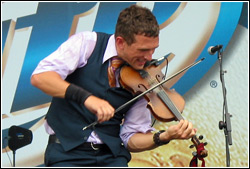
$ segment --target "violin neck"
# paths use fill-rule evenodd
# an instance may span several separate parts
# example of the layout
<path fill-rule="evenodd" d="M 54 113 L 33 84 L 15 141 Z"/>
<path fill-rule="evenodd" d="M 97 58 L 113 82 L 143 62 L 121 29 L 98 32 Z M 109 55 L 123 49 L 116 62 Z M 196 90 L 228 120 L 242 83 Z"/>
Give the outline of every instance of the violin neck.
<path fill-rule="evenodd" d="M 174 115 L 179 122 L 180 120 L 184 119 L 183 117 L 177 108 L 165 92 L 162 90 L 163 91 L 159 91 L 157 94 L 161 99 L 164 103 L 170 110 Z"/>

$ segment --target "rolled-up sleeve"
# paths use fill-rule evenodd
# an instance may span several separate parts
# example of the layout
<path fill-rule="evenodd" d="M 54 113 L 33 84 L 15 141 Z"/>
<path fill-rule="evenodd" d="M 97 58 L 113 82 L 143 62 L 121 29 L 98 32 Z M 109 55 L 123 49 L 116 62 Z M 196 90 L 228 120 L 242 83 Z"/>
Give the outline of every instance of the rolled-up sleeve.
<path fill-rule="evenodd" d="M 87 61 L 91 54 L 95 46 L 96 40 L 97 37 L 95 32 L 89 32 L 85 31 L 87 32 L 83 32 L 73 35 L 58 48 L 58 49 L 42 60 L 40 62 L 32 74 L 36 74 L 48 71 L 52 71 L 56 72 L 64 79 L 70 74 L 75 71 L 76 68 L 84 67 L 82 66 L 86 65 Z"/>
<path fill-rule="evenodd" d="M 125 117 L 124 122 L 121 129 L 120 136 L 125 146 L 127 147 L 128 140 L 129 140 L 131 136 L 132 136 L 136 133 L 145 133 L 150 132 L 155 130 L 152 126 L 151 128 L 152 120 L 150 111 L 147 107 L 147 103 L 149 103 L 143 98 L 141 98 L 135 103 L 127 113 Z"/>

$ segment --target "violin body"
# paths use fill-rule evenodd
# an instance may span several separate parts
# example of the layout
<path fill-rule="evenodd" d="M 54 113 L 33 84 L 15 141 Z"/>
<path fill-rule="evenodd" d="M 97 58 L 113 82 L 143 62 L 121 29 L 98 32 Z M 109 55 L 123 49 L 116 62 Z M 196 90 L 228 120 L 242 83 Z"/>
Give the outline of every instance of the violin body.
<path fill-rule="evenodd" d="M 142 70 L 136 70 L 131 67 L 126 65 L 121 68 L 120 75 L 120 82 L 123 87 L 129 91 L 136 95 L 145 91 L 155 85 L 164 80 L 164 76 L 162 72 L 161 71 L 164 66 L 166 66 L 167 62 L 166 60 L 158 66 L 154 65 L 155 64 L 148 66 Z M 165 82 L 164 84 L 150 92 L 145 95 L 146 100 L 147 99 L 148 103 L 148 107 L 151 111 L 152 115 L 158 120 L 160 121 L 167 122 L 175 120 L 178 120 L 166 104 L 164 100 L 169 99 L 173 102 L 173 104 L 178 111 L 181 112 L 184 110 L 185 105 L 185 101 L 182 96 L 178 94 L 175 90 L 171 90 L 167 88 Z"/>

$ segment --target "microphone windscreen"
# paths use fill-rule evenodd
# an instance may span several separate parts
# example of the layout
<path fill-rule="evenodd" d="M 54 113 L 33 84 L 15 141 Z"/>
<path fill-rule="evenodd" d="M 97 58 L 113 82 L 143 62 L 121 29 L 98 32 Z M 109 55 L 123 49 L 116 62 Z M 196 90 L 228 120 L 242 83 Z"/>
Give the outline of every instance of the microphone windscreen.
<path fill-rule="evenodd" d="M 9 135 L 8 145 L 11 150 L 14 151 L 31 143 L 33 138 L 32 133 L 32 131 L 18 126 L 11 126 L 9 129 L 8 133 Z"/>

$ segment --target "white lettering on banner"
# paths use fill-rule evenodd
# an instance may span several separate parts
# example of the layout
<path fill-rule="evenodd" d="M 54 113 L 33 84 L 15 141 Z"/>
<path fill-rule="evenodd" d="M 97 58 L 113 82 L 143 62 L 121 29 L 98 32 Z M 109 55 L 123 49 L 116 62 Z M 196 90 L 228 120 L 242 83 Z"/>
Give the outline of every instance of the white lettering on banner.
<path fill-rule="evenodd" d="M 93 29 L 97 14 L 100 3 L 99 1 L 93 8 L 88 11 L 83 13 L 78 16 L 79 20 L 77 22 L 77 26 L 75 34 L 76 33 L 83 31 L 92 31 Z M 74 26 L 72 23 L 72 27 Z M 76 15 L 75 17 L 77 17 Z M 75 21 L 75 18 L 74 19 Z"/>
<path fill-rule="evenodd" d="M 29 15 L 35 14 L 37 12 L 38 2 L 6 2 L 1 5 L 3 5 L 2 10 L 2 21 L 10 20 L 11 19 L 16 22 L 17 18 Z"/>
<path fill-rule="evenodd" d="M 4 74 L 2 82 L 2 85 L 4 89 L 2 92 L 4 99 L 2 99 L 2 104 L 5 106 L 2 106 L 2 114 L 4 114 L 11 115 L 10 110 L 14 99 L 15 93 L 18 83 L 26 52 L 29 42 L 30 37 L 31 35 L 32 27 L 27 27 L 29 28 L 23 28 L 15 31 L 13 41 L 11 47 L 10 45 L 10 50 L 7 62 L 6 63 Z"/>

